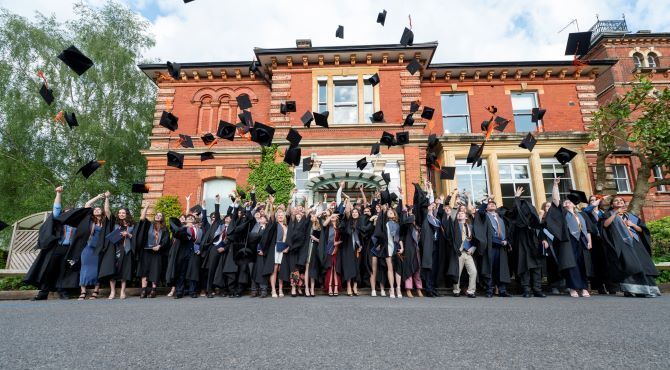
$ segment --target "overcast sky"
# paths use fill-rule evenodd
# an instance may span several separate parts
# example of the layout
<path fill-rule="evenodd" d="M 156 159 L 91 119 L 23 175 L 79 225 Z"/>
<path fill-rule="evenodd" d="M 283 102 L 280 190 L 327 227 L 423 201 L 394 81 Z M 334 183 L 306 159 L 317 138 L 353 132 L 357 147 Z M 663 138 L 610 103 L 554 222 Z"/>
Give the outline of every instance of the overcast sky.
<path fill-rule="evenodd" d="M 597 15 L 602 19 L 620 19 L 624 13 L 630 32 L 647 29 L 657 32 L 670 32 L 670 1 L 598 0 L 546 0 L 524 1 L 520 0 L 420 1 L 398 1 L 332 0 L 328 1 L 254 0 L 233 1 L 217 0 L 195 0 L 187 5 L 181 0 L 118 0 L 151 22 L 151 30 L 156 40 L 156 46 L 146 52 L 145 57 L 161 61 L 198 62 L 252 60 L 254 47 L 274 48 L 279 47 L 294 47 L 296 38 L 310 38 L 314 46 L 377 44 L 398 43 L 404 27 L 409 25 L 408 17 L 411 13 L 415 42 L 439 41 L 433 62 L 507 61 L 568 59 L 563 54 L 568 33 L 578 31 L 575 24 L 569 25 L 562 33 L 557 32 L 577 18 L 580 30 L 585 31 L 593 25 Z M 38 11 L 64 19 L 70 16 L 74 0 L 0 0 L 0 6 L 30 18 Z M 376 23 L 377 13 L 386 8 L 388 13 L 385 26 Z M 344 39 L 334 38 L 337 25 L 344 25 Z M 86 2 L 98 7 L 105 0 L 86 0 Z"/>

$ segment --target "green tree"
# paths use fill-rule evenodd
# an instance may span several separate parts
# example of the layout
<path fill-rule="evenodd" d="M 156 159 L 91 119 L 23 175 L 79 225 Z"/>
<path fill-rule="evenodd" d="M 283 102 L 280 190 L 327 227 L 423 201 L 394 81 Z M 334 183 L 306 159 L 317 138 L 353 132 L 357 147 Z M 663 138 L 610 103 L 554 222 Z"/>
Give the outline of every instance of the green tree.
<path fill-rule="evenodd" d="M 32 213 L 50 209 L 56 185 L 64 185 L 63 202 L 67 205 L 82 205 L 85 200 L 106 190 L 112 191 L 112 207 L 126 206 L 135 212 L 140 209 L 141 196 L 130 192 L 131 184 L 144 179 L 146 161 L 137 149 L 148 147 L 155 100 L 155 87 L 137 68 L 138 63 L 146 62 L 140 55 L 155 43 L 148 33 L 149 24 L 127 8 L 115 2 L 109 2 L 98 9 L 80 3 L 75 5 L 72 19 L 64 22 L 37 13 L 33 21 L 0 8 L 0 131 L 0 219 L 11 222 Z M 73 44 L 96 64 L 80 77 L 56 57 L 58 53 Z M 87 180 L 75 172 L 84 164 L 93 159 L 106 160 L 106 164 Z M 43 82 L 36 73 L 42 70 L 56 98 L 50 107 L 44 102 L 38 92 Z M 53 120 L 59 111 L 74 112 L 80 124 L 72 130 Z"/>
<path fill-rule="evenodd" d="M 183 209 L 178 196 L 174 195 L 164 195 L 157 200 L 155 207 L 156 212 L 161 212 L 163 215 L 166 221 L 173 217 L 178 218 L 182 215 Z"/>
<path fill-rule="evenodd" d="M 276 191 L 275 198 L 276 203 L 282 203 L 286 204 L 290 199 L 290 191 L 294 188 L 293 177 L 293 172 L 285 162 L 277 163 L 275 161 L 278 149 L 277 144 L 270 147 L 262 147 L 261 162 L 254 160 L 249 162 L 249 166 L 252 170 L 248 178 L 248 186 L 256 185 L 256 195 L 259 202 L 264 201 L 267 197 L 266 187 L 269 185 Z"/>
<path fill-rule="evenodd" d="M 670 178 L 667 178 L 670 173 L 670 88 L 656 89 L 648 78 L 641 77 L 625 95 L 616 97 L 610 102 L 602 106 L 595 114 L 590 129 L 591 137 L 598 145 L 596 168 L 596 191 L 603 192 L 607 181 L 606 176 L 607 158 L 614 152 L 621 143 L 627 143 L 631 149 L 631 155 L 638 160 L 639 165 L 634 183 L 633 196 L 629 208 L 632 212 L 639 213 L 645 202 L 647 194 L 652 187 L 663 185 L 670 185 Z M 658 165 L 663 175 L 661 179 L 654 179 L 652 170 Z"/>

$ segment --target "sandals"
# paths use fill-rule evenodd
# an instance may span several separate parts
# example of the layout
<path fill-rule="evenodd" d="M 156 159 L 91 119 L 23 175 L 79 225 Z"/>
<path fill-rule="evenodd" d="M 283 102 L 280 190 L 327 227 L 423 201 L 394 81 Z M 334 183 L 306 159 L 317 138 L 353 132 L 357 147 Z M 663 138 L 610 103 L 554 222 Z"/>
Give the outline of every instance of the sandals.
<path fill-rule="evenodd" d="M 579 296 L 579 295 L 576 290 L 572 290 L 571 288 L 570 292 L 570 296 L 574 298 L 578 298 Z"/>
<path fill-rule="evenodd" d="M 333 292 L 333 296 L 339 296 L 339 292 L 337 291 L 339 287 L 338 285 L 334 285 L 334 289 L 335 291 Z"/>
<path fill-rule="evenodd" d="M 94 300 L 98 298 L 99 291 L 94 291 L 91 293 L 91 297 L 88 299 Z"/>
<path fill-rule="evenodd" d="M 79 297 L 78 298 L 79 301 L 81 301 L 85 300 L 86 296 L 86 293 L 81 293 Z"/>
<path fill-rule="evenodd" d="M 586 298 L 590 297 L 590 292 L 589 294 L 588 290 L 584 289 L 583 291 L 582 289 L 582 297 Z"/>

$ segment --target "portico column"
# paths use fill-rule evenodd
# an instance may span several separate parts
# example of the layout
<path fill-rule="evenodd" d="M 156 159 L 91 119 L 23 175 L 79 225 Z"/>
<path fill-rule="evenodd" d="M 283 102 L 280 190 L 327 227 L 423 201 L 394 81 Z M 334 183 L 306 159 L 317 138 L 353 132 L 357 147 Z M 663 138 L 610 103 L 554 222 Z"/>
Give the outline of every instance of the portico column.
<path fill-rule="evenodd" d="M 530 164 L 530 173 L 535 205 L 538 210 L 546 200 L 544 183 L 542 173 L 542 167 L 540 155 L 538 152 L 532 152 L 529 160 Z"/>
<path fill-rule="evenodd" d="M 502 205 L 502 198 L 500 190 L 500 180 L 498 158 L 496 152 L 488 154 L 487 161 L 489 172 L 489 177 L 491 181 L 491 188 L 489 192 L 493 197 L 497 205 Z"/>

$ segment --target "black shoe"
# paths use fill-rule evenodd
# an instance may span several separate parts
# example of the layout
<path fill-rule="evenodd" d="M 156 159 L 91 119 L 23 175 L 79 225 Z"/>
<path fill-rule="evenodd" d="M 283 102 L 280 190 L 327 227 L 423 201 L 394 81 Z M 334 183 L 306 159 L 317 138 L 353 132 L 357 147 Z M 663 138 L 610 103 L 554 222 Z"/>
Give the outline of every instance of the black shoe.
<path fill-rule="evenodd" d="M 183 294 L 179 295 L 181 294 L 175 294 L 173 298 L 174 299 L 179 299 L 183 298 Z"/>
<path fill-rule="evenodd" d="M 236 292 L 237 293 L 234 293 L 233 297 L 236 298 L 240 298 L 241 296 L 241 294 Z"/>
<path fill-rule="evenodd" d="M 441 297 L 441 295 L 435 290 L 433 290 L 432 293 L 433 297 Z"/>
<path fill-rule="evenodd" d="M 253 298 L 258 296 L 258 292 L 254 290 L 252 292 L 251 290 L 250 297 L 252 297 Z"/>
<path fill-rule="evenodd" d="M 214 294 L 211 292 L 209 293 L 207 293 L 206 297 L 209 298 L 214 298 Z"/>
<path fill-rule="evenodd" d="M 523 294 L 523 298 L 531 298 L 532 296 L 530 292 L 524 292 Z"/>
<path fill-rule="evenodd" d="M 607 293 L 605 289 L 603 288 L 599 288 L 597 291 L 599 295 L 606 295 Z"/>
<path fill-rule="evenodd" d="M 540 292 L 534 292 L 533 295 L 534 297 L 541 298 L 546 298 L 546 295 L 544 293 Z"/>
<path fill-rule="evenodd" d="M 453 293 L 453 296 L 456 297 L 460 297 L 460 293 Z"/>
<path fill-rule="evenodd" d="M 189 297 L 194 298 L 198 298 L 198 294 L 197 293 L 193 293 L 189 295 L 191 296 Z"/>
<path fill-rule="evenodd" d="M 468 293 L 467 296 L 469 298 L 476 298 L 476 295 L 473 293 Z"/>
<path fill-rule="evenodd" d="M 48 294 L 39 294 L 37 295 L 30 300 L 32 301 L 36 301 L 47 300 L 48 298 Z"/>
<path fill-rule="evenodd" d="M 267 291 L 263 290 L 262 292 L 261 290 L 260 298 L 267 298 L 268 296 L 268 295 Z"/>
<path fill-rule="evenodd" d="M 64 300 L 68 300 L 69 298 L 68 294 L 64 292 L 60 292 L 59 295 L 59 299 Z"/>
<path fill-rule="evenodd" d="M 493 296 L 493 294 L 491 293 L 486 293 L 486 298 L 492 298 Z"/>
<path fill-rule="evenodd" d="M 506 292 L 501 292 L 503 293 L 499 293 L 499 297 L 512 297 L 512 295 L 511 295 Z"/>
<path fill-rule="evenodd" d="M 424 292 L 424 296 L 427 297 L 433 297 L 432 291 L 428 290 L 425 290 Z"/>
<path fill-rule="evenodd" d="M 147 289 L 145 288 L 146 289 L 142 289 L 140 297 L 141 299 L 146 298 L 147 298 Z"/>

